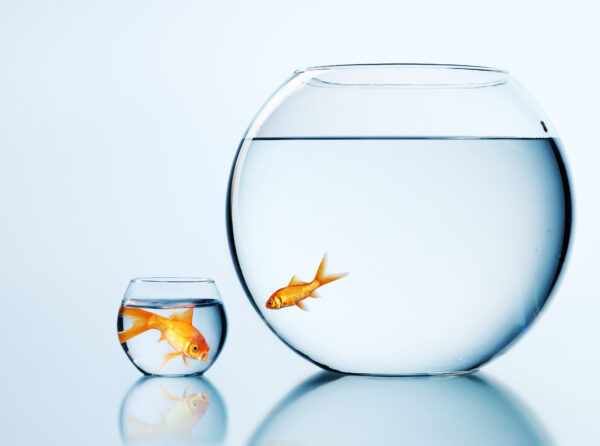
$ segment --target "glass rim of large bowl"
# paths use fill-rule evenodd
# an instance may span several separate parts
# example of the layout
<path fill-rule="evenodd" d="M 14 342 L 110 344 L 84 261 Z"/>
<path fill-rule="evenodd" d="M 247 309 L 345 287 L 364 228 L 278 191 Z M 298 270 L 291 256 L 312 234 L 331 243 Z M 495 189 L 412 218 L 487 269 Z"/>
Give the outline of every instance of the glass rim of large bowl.
<path fill-rule="evenodd" d="M 136 277 L 131 279 L 129 283 L 214 283 L 214 279 L 203 277 L 170 277 L 165 276 L 161 277 Z"/>
<path fill-rule="evenodd" d="M 424 63 L 365 63 L 363 64 L 344 64 L 312 66 L 295 70 L 294 75 L 299 76 L 303 75 L 309 77 L 310 81 L 326 85 L 350 87 L 356 86 L 365 87 L 438 87 L 468 88 L 494 86 L 504 84 L 510 76 L 508 71 L 502 69 L 484 66 L 472 65 Z"/>

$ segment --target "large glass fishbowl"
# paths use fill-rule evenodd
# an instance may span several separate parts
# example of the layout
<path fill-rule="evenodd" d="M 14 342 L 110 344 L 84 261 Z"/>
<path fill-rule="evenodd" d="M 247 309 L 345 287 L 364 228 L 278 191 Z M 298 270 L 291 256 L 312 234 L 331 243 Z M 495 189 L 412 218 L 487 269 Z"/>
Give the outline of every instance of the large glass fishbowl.
<path fill-rule="evenodd" d="M 472 371 L 505 350 L 527 329 L 546 304 L 564 265 L 571 229 L 571 195 L 560 142 L 552 123 L 528 93 L 506 71 L 476 66 L 402 64 L 322 66 L 296 71 L 259 111 L 240 144 L 231 174 L 228 196 L 228 221 L 231 252 L 242 284 L 254 308 L 269 327 L 291 349 L 324 369 L 355 374 L 390 375 L 423 375 Z"/>

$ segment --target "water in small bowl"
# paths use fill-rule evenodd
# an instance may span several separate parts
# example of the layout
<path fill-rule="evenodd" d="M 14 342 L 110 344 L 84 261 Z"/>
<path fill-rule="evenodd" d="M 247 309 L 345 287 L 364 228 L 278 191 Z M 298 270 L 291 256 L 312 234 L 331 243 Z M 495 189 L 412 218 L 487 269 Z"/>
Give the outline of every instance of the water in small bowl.
<path fill-rule="evenodd" d="M 134 279 L 130 285 L 119 310 L 117 325 L 119 339 L 128 357 L 139 370 L 148 375 L 178 376 L 202 374 L 210 367 L 221 351 L 226 335 L 226 320 L 224 308 L 213 282 L 167 282 L 163 280 L 148 282 L 149 279 Z M 182 289 L 198 288 L 197 297 L 181 298 Z M 215 290 L 208 297 L 199 297 L 206 294 L 206 288 Z M 148 290 L 155 290 L 156 298 L 148 297 Z M 171 297 L 164 296 L 166 290 L 171 290 Z"/>

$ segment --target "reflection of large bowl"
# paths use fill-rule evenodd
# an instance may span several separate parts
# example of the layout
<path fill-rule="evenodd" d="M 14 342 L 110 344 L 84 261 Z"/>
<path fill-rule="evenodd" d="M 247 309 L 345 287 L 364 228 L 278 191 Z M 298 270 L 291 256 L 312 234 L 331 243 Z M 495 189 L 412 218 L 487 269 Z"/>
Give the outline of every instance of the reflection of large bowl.
<path fill-rule="evenodd" d="M 218 391 L 206 378 L 194 377 L 167 378 L 159 377 L 144 377 L 137 381 L 123 399 L 120 412 L 120 427 L 121 437 L 124 444 L 140 444 L 165 445 L 186 444 L 223 445 L 227 428 L 227 415 L 225 405 Z"/>
<path fill-rule="evenodd" d="M 252 303 L 268 326 L 292 349 L 321 367 L 351 373 L 391 375 L 455 372 L 470 370 L 490 360 L 518 337 L 541 311 L 561 271 L 569 239 L 571 215 L 569 185 L 554 128 L 532 99 L 506 72 L 482 67 L 402 65 L 320 67 L 299 71 L 263 106 L 241 143 L 231 176 L 228 208 L 230 244 L 239 275 Z M 328 273 L 349 272 L 348 276 L 318 289 L 321 298 L 300 300 L 311 312 L 292 306 L 276 309 L 265 305 L 273 292 L 288 285 L 293 274 L 310 283 L 325 251 L 329 253 Z M 290 304 L 308 293 L 298 289 Z"/>
<path fill-rule="evenodd" d="M 249 446 L 290 445 L 316 446 L 321 445 L 337 446 L 402 444 L 416 446 L 456 446 L 475 445 L 498 446 L 547 446 L 552 443 L 544 428 L 526 408 L 498 386 L 479 376 L 420 377 L 402 379 L 347 376 L 342 377 L 324 372 L 297 387 L 267 415 L 250 440 Z"/>

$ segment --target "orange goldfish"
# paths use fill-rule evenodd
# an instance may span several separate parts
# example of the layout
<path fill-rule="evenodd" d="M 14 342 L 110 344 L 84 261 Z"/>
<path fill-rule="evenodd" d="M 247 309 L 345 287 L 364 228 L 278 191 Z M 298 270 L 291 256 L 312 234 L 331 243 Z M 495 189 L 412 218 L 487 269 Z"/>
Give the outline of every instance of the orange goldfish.
<path fill-rule="evenodd" d="M 310 297 L 316 298 L 320 296 L 314 290 L 326 284 L 334 281 L 346 276 L 349 273 L 343 273 L 335 275 L 325 275 L 325 269 L 327 253 L 323 257 L 313 281 L 309 283 L 299 279 L 294 275 L 287 286 L 278 290 L 272 294 L 266 303 L 266 308 L 274 310 L 296 305 L 301 309 L 307 311 L 306 305 L 302 302 L 305 298 Z"/>
<path fill-rule="evenodd" d="M 182 437 L 190 441 L 192 440 L 192 429 L 204 416 L 210 405 L 207 392 L 202 392 L 195 394 L 187 395 L 188 387 L 184 391 L 183 396 L 179 398 L 171 394 L 161 385 L 162 393 L 167 400 L 178 402 L 166 413 L 159 412 L 161 419 L 160 423 L 155 424 L 151 424 L 141 420 L 131 415 L 127 415 L 126 421 L 133 429 L 134 433 L 130 439 L 132 441 L 146 441 L 168 435 L 173 435 Z"/>
<path fill-rule="evenodd" d="M 184 364 L 189 367 L 187 359 L 206 361 L 211 361 L 208 357 L 209 347 L 204 337 L 192 324 L 193 312 L 193 307 L 181 313 L 175 313 L 168 318 L 134 307 L 121 307 L 120 312 L 121 315 L 129 318 L 133 321 L 133 326 L 127 330 L 118 333 L 120 343 L 125 343 L 130 339 L 150 329 L 156 329 L 161 332 L 161 336 L 157 342 L 167 340 L 170 345 L 175 349 L 175 352 L 165 354 L 164 360 L 159 369 L 160 371 L 168 361 L 178 356 L 182 356 Z"/>

